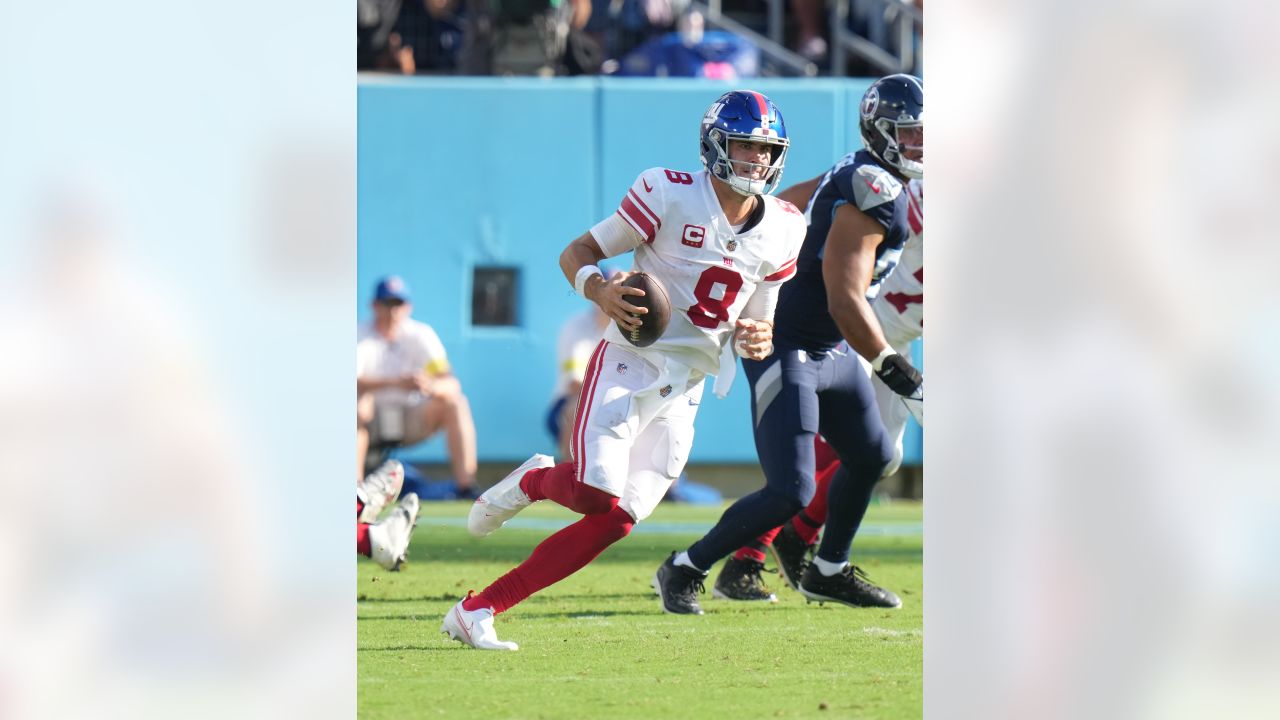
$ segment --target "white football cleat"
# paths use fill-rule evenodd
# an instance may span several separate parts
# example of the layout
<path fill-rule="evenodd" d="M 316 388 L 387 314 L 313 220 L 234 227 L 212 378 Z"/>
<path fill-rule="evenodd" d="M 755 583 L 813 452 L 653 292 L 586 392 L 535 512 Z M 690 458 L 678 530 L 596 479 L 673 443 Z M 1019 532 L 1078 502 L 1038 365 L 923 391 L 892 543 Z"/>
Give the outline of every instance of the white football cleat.
<path fill-rule="evenodd" d="M 518 647 L 517 643 L 498 640 L 493 626 L 494 614 L 492 608 L 483 608 L 473 611 L 468 611 L 463 608 L 463 601 L 459 601 L 446 615 L 441 627 L 441 632 L 447 634 L 451 639 L 460 641 L 476 649 L 483 650 L 516 651 Z"/>
<path fill-rule="evenodd" d="M 420 504 L 416 493 L 407 493 L 383 521 L 369 526 L 368 533 L 372 559 L 389 571 L 397 571 L 406 560 L 406 554 L 419 512 Z"/>
<path fill-rule="evenodd" d="M 541 454 L 535 454 L 503 479 L 483 493 L 474 503 L 468 518 L 468 529 L 473 536 L 484 537 L 491 533 L 533 502 L 520 488 L 520 481 L 527 472 L 535 469 L 552 467 L 555 463 L 551 457 Z"/>
<path fill-rule="evenodd" d="M 404 469 L 399 461 L 392 459 L 386 461 L 357 485 L 357 496 L 365 505 L 357 521 L 363 523 L 374 523 L 385 506 L 395 501 L 403 487 Z"/>

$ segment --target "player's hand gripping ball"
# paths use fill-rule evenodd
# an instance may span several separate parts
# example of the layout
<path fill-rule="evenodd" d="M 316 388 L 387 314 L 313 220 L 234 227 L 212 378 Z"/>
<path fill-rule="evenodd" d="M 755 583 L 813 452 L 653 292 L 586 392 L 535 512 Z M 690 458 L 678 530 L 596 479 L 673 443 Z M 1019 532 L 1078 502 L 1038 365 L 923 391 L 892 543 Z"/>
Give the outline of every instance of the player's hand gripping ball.
<path fill-rule="evenodd" d="M 626 301 L 632 305 L 649 309 L 647 314 L 632 316 L 640 319 L 641 325 L 632 331 L 617 322 L 618 329 L 631 344 L 637 347 L 646 347 L 652 344 L 665 332 L 671 317 L 671 307 L 668 293 L 658 279 L 646 273 L 637 273 L 628 277 L 622 282 L 622 286 L 636 288 L 645 292 L 644 296 L 626 295 Z"/>

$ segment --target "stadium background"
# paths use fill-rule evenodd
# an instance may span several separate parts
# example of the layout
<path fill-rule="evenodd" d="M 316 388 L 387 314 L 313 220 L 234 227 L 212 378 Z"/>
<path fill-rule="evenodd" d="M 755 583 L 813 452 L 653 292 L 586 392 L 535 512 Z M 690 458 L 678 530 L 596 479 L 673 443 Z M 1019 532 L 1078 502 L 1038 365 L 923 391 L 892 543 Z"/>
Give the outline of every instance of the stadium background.
<path fill-rule="evenodd" d="M 395 273 L 405 278 L 413 291 L 414 317 L 431 325 L 440 336 L 473 407 L 478 436 L 479 480 L 486 485 L 532 452 L 553 449 L 543 421 L 554 384 L 557 334 L 564 319 L 587 306 L 566 284 L 555 259 L 566 243 L 612 211 L 640 170 L 654 166 L 697 171 L 697 124 L 706 107 L 733 84 L 696 79 L 526 78 L 448 78 L 363 75 L 358 85 L 358 317 L 367 321 L 373 286 L 380 276 Z M 858 102 L 870 79 L 755 79 L 736 82 L 767 94 L 781 106 L 793 142 L 782 187 L 825 172 L 836 158 L 861 146 L 856 131 Z M 749 419 L 747 385 L 741 376 L 725 401 L 708 400 L 700 410 L 689 473 L 701 482 L 706 475 L 756 478 L 742 468 L 757 464 Z M 477 269 L 515 270 L 514 325 L 476 326 L 472 314 Z M 442 437 L 396 452 L 400 458 L 434 467 L 446 460 Z M 921 430 L 913 422 L 905 440 L 905 473 L 917 481 L 921 461 Z M 610 261 L 626 269 L 630 255 Z"/>

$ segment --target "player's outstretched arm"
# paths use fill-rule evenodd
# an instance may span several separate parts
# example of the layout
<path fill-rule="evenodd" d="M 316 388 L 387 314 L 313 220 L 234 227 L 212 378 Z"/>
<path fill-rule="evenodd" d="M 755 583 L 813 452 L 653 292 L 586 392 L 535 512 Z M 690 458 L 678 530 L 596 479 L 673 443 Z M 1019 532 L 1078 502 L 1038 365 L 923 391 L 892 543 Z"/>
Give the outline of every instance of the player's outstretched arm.
<path fill-rule="evenodd" d="M 877 248 L 884 238 L 884 226 L 851 205 L 845 204 L 837 209 L 828 235 L 823 261 L 823 275 L 827 291 L 829 311 L 844 337 L 855 351 L 872 363 L 873 369 L 889 388 L 904 396 L 914 394 L 921 384 L 921 375 L 906 359 L 892 350 L 866 297 L 875 266 Z"/>
<path fill-rule="evenodd" d="M 884 226 L 847 203 L 837 209 L 828 235 L 823 258 L 823 276 L 827 291 L 829 310 L 842 334 L 856 352 L 869 360 L 874 359 L 888 344 L 866 296 L 873 275 L 877 248 L 884 238 Z"/>
<path fill-rule="evenodd" d="M 582 289 L 585 297 L 598 305 L 605 314 L 615 321 L 630 329 L 638 328 L 641 323 L 635 316 L 647 314 L 648 309 L 634 306 L 624 299 L 627 295 L 644 296 L 644 291 L 637 288 L 626 287 L 621 284 L 631 273 L 618 273 L 611 281 L 606 281 L 601 273 L 596 272 L 586 279 Z M 567 281 L 577 289 L 576 285 L 578 273 L 585 267 L 594 267 L 606 256 L 591 233 L 587 232 L 572 241 L 560 255 L 560 265 Z"/>

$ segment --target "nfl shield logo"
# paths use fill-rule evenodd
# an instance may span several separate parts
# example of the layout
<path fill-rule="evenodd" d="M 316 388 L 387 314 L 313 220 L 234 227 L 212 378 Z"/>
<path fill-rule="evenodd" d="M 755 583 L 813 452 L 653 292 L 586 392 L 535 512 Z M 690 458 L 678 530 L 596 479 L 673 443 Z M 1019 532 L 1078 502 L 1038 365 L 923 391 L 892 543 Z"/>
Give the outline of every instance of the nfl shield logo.
<path fill-rule="evenodd" d="M 664 398 L 670 394 L 672 390 L 672 385 L 667 385 L 662 388 L 659 391 L 660 396 Z"/>
<path fill-rule="evenodd" d="M 628 367 L 625 363 L 617 363 L 616 371 L 620 374 L 624 374 L 627 371 Z"/>
<path fill-rule="evenodd" d="M 730 239 L 727 243 L 726 247 L 730 251 L 736 250 L 738 243 L 737 239 Z"/>

